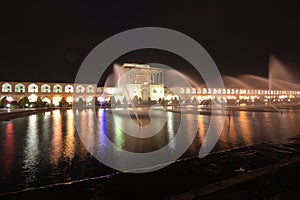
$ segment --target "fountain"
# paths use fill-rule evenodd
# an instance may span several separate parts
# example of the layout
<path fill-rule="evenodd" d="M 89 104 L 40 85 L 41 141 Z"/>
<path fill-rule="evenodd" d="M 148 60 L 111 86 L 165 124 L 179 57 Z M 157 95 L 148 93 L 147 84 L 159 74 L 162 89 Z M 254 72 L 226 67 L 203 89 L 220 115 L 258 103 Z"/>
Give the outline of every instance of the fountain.
<path fill-rule="evenodd" d="M 284 79 L 288 79 L 290 80 L 292 79 L 292 75 L 288 72 L 287 67 L 281 62 L 273 55 L 271 55 L 269 61 L 269 85 L 268 89 L 270 90 L 275 89 L 293 89 L 290 87 L 286 88 L 283 86 L 287 85 L 289 86 L 293 85 L 284 80 Z M 274 104 L 273 106 L 272 102 L 270 98 L 269 105 L 274 109 L 282 114 L 282 110 L 281 112 Z"/>
<path fill-rule="evenodd" d="M 231 76 L 223 75 L 222 76 L 222 77 L 224 84 L 226 87 L 227 88 L 246 88 L 248 89 L 252 87 L 250 86 L 248 86 L 250 85 L 237 78 Z"/>
<path fill-rule="evenodd" d="M 120 89 L 124 97 L 129 103 L 131 107 L 138 124 L 139 128 L 142 125 L 138 114 L 137 113 L 135 103 L 130 96 L 127 86 L 128 85 L 126 73 L 121 67 L 120 65 L 116 64 L 113 65 L 113 70 L 116 75 L 117 81 L 117 88 Z"/>
<path fill-rule="evenodd" d="M 274 89 L 274 85 L 273 85 L 275 80 L 279 80 L 286 81 L 284 80 L 294 81 L 293 75 L 291 73 L 288 69 L 288 66 L 286 65 L 273 55 L 270 55 L 269 62 L 269 89 Z M 283 88 L 286 89 L 291 89 L 289 88 Z"/>
<path fill-rule="evenodd" d="M 280 112 L 276 104 L 282 104 L 297 101 L 297 93 L 300 89 L 300 86 L 290 80 L 292 80 L 292 76 L 288 71 L 286 66 L 273 55 L 271 55 L 269 65 L 269 78 L 248 74 L 243 74 L 236 77 L 222 75 L 226 91 L 222 88 L 222 92 L 215 93 L 215 91 L 221 91 L 217 88 L 214 88 L 213 84 L 211 84 L 209 89 L 202 78 L 195 80 L 191 79 L 185 74 L 169 68 L 164 68 L 163 72 L 165 85 L 170 93 L 163 94 L 162 98 L 164 97 L 167 102 L 171 102 L 175 98 L 186 104 L 196 104 L 201 102 L 210 103 L 210 101 L 204 102 L 210 97 L 211 102 L 222 103 L 223 99 L 233 106 L 239 105 L 240 106 L 254 105 L 261 106 L 266 105 L 265 109 L 270 106 L 273 110 Z M 104 86 L 113 84 L 118 86 L 119 90 L 122 91 L 122 97 L 127 100 L 132 108 L 133 113 L 138 122 L 136 122 L 140 125 L 139 115 L 136 109 L 135 101 L 133 103 L 133 95 L 132 88 L 126 88 L 127 82 L 126 73 L 120 65 L 114 65 L 113 73 L 108 78 Z M 175 77 L 179 77 L 183 80 L 188 81 L 188 85 L 179 81 Z M 171 91 L 172 87 L 176 89 L 176 93 Z M 176 94 L 183 94 L 180 97 Z M 227 96 L 220 97 L 227 94 Z"/>

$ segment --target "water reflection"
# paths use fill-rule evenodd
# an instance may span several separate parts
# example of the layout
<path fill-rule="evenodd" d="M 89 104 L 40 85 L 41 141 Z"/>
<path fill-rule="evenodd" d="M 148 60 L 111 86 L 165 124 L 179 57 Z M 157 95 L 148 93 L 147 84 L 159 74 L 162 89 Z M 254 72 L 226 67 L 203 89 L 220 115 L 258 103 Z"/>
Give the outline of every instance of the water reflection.
<path fill-rule="evenodd" d="M 93 152 L 94 150 L 96 138 L 97 132 L 97 128 L 95 124 L 94 125 L 96 114 L 95 116 L 95 112 L 91 109 L 87 110 L 83 110 L 79 111 L 79 123 L 77 127 L 78 129 L 79 127 L 79 132 L 80 138 L 82 142 L 89 151 Z"/>
<path fill-rule="evenodd" d="M 244 144 L 245 146 L 250 145 L 253 143 L 251 137 L 251 133 L 252 135 L 254 131 L 252 130 L 253 126 L 250 124 L 252 121 L 252 119 L 248 115 L 252 113 L 246 112 L 239 112 L 239 118 L 238 116 L 239 123 L 237 123 L 235 124 L 239 126 L 239 130 L 243 130 L 244 131 L 240 131 L 240 136 L 244 142 Z"/>
<path fill-rule="evenodd" d="M 86 119 L 85 121 L 87 122 L 86 127 L 86 133 L 85 135 L 86 139 L 86 143 L 84 143 L 89 151 L 94 151 L 96 136 L 95 138 L 96 132 L 97 130 L 95 129 L 96 127 L 94 123 L 95 112 L 91 109 L 90 108 L 87 112 Z"/>
<path fill-rule="evenodd" d="M 174 140 L 176 134 L 178 130 L 181 118 L 179 113 L 171 112 L 166 112 L 167 120 L 165 124 L 159 132 L 154 136 L 150 138 L 137 139 L 123 132 L 118 127 L 110 111 L 102 109 L 97 110 L 98 119 L 94 121 L 95 112 L 90 109 L 76 111 L 70 110 L 57 110 L 41 114 L 14 119 L 8 122 L 0 121 L 0 193 L 4 191 L 28 187 L 91 177 L 103 175 L 110 170 L 100 163 L 87 152 L 86 147 L 92 152 L 96 152 L 102 156 L 108 156 L 104 137 L 108 137 L 118 148 L 114 153 L 119 154 L 124 149 L 133 152 L 147 152 L 159 149 L 167 144 L 171 154 L 178 148 L 182 141 Z M 298 120 L 300 116 L 300 110 L 287 110 L 282 114 L 271 112 L 258 112 L 232 111 L 226 119 L 226 122 L 221 135 L 213 151 L 220 151 L 252 144 L 264 141 L 273 141 L 300 133 L 300 124 Z M 185 142 L 193 137 L 191 123 L 198 122 L 198 132 L 194 141 L 183 157 L 197 156 L 204 139 L 210 120 L 210 115 L 199 115 L 185 114 L 183 130 L 185 134 Z M 74 120 L 76 115 L 80 116 L 81 120 L 79 125 L 80 135 L 80 140 L 78 136 L 77 137 Z M 120 115 L 115 117 L 118 122 L 125 125 L 127 119 Z M 219 126 L 218 120 L 214 126 Z"/>
<path fill-rule="evenodd" d="M 169 149 L 172 151 L 176 150 L 175 149 L 176 144 L 176 140 L 174 138 L 175 134 L 174 129 L 174 119 L 173 114 L 175 113 L 171 112 L 167 112 L 167 117 L 168 119 L 167 124 L 168 140 L 170 141 L 168 145 Z"/>
<path fill-rule="evenodd" d="M 189 141 L 193 141 L 194 139 L 194 129 L 193 129 L 195 125 L 199 125 L 198 124 L 194 124 L 198 122 L 196 121 L 198 116 L 197 116 L 193 114 L 184 114 L 184 119 L 182 119 L 186 124 L 186 128 L 185 126 L 186 132 L 186 140 Z M 196 152 L 197 146 L 199 146 L 195 143 L 192 143 L 190 147 L 190 151 L 195 152 Z"/>
<path fill-rule="evenodd" d="M 52 112 L 54 113 L 53 114 L 52 118 L 53 128 L 52 145 L 51 159 L 51 163 L 55 166 L 57 166 L 59 161 L 62 154 L 62 141 L 63 143 L 62 136 L 62 119 L 61 112 L 60 110 L 56 110 Z"/>
<path fill-rule="evenodd" d="M 124 144 L 124 139 L 125 141 L 124 135 L 120 127 L 115 125 L 114 127 L 115 131 L 114 138 L 114 142 L 117 147 L 118 153 L 120 153 L 120 150 L 121 152 Z M 123 118 L 118 115 L 116 115 L 115 114 L 114 119 L 116 122 L 116 124 L 123 124 L 124 122 Z"/>
<path fill-rule="evenodd" d="M 106 156 L 106 150 L 105 152 L 106 142 L 105 137 L 107 137 L 107 123 L 106 118 L 107 120 L 106 114 L 106 110 L 102 109 L 99 109 L 98 112 L 98 116 L 99 130 L 98 128 L 99 134 L 98 133 L 99 140 L 98 149 L 99 149 L 98 153 L 99 153 L 99 151 L 102 156 Z"/>
<path fill-rule="evenodd" d="M 26 178 L 26 183 L 30 183 L 31 182 L 36 181 L 36 174 L 39 162 L 38 158 L 39 150 L 39 139 L 38 134 L 39 130 L 38 123 L 38 116 L 36 115 L 31 115 L 29 117 L 26 135 L 27 135 L 25 142 L 24 156 L 25 154 L 24 163 L 24 171 Z"/>
<path fill-rule="evenodd" d="M 69 162 L 74 158 L 75 154 L 75 136 L 74 119 L 74 114 L 72 110 L 67 110 L 67 133 L 66 137 L 64 141 L 65 141 L 64 151 L 64 155 L 69 161 Z"/>
<path fill-rule="evenodd" d="M 43 116 L 42 130 L 43 140 L 48 140 L 49 138 L 51 127 L 51 124 L 49 119 L 51 118 L 51 112 L 45 112 Z"/>
<path fill-rule="evenodd" d="M 228 115 L 227 119 L 227 123 L 225 123 L 224 132 L 221 134 L 220 138 L 224 140 L 222 141 L 227 141 L 227 143 L 230 142 L 232 146 L 233 146 L 237 145 L 238 137 L 238 132 L 237 127 L 238 127 L 237 123 L 238 123 L 235 119 L 234 112 L 229 112 Z"/>
<path fill-rule="evenodd" d="M 4 153 L 2 159 L 4 160 L 2 172 L 1 170 L 1 180 L 3 177 L 4 179 L 6 175 L 10 174 L 11 171 L 13 167 L 15 156 L 16 147 L 15 140 L 14 132 L 14 128 L 12 123 L 7 123 L 6 127 L 3 150 L 1 151 Z"/>

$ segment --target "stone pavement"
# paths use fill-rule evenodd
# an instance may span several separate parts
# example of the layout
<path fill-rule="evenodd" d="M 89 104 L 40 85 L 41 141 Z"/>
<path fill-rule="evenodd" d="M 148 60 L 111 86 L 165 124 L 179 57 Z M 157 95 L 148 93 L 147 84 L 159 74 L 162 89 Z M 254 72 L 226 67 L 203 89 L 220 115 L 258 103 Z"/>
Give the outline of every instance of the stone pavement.
<path fill-rule="evenodd" d="M 285 161 L 268 166 L 264 167 L 221 181 L 215 183 L 207 186 L 201 187 L 197 189 L 169 198 L 169 200 L 187 200 L 191 199 L 196 200 L 201 199 L 205 200 L 226 199 L 257 199 L 286 199 L 284 200 L 293 199 L 300 199 L 300 156 L 289 161 Z"/>

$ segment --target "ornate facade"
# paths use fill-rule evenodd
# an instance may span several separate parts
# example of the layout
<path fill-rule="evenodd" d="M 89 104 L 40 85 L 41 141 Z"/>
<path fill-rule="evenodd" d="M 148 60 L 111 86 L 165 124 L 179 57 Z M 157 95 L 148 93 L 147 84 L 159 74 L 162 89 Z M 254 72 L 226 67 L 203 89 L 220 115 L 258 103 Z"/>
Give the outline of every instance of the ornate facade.
<path fill-rule="evenodd" d="M 160 98 L 172 102 L 172 99 L 180 99 L 184 102 L 189 102 L 194 101 L 199 102 L 210 99 L 216 99 L 220 101 L 245 102 L 256 102 L 254 101 L 267 102 L 272 101 L 280 103 L 285 101 L 289 102 L 300 98 L 300 92 L 297 87 L 286 90 L 280 89 L 275 90 L 263 89 L 225 88 L 209 88 L 203 87 L 199 88 L 193 87 L 182 87 L 164 88 L 164 82 L 163 69 L 151 67 L 148 65 L 125 63 L 120 69 L 123 75 L 118 78 L 118 83 L 117 87 L 99 87 L 95 84 L 84 84 L 64 83 L 42 82 L 0 82 L 0 99 L 6 96 L 8 101 L 18 101 L 24 97 L 28 97 L 30 102 L 35 102 L 39 96 L 44 101 L 57 107 L 63 97 L 70 104 L 81 101 L 80 99 L 88 105 L 91 105 L 95 97 L 101 102 L 107 101 L 108 102 L 113 95 L 121 103 L 125 96 L 124 91 L 131 98 L 137 97 L 143 101 L 150 99 L 158 102 Z"/>
<path fill-rule="evenodd" d="M 43 101 L 54 105 L 58 105 L 62 98 L 65 98 L 67 102 L 71 104 L 74 102 L 79 101 L 80 98 L 87 103 L 91 102 L 96 95 L 97 87 L 95 84 L 78 84 L 74 85 L 74 83 L 64 83 L 42 82 L 0 82 L 0 98 L 6 97 L 10 101 L 18 101 L 24 97 L 28 97 L 30 102 L 35 102 L 39 96 Z M 76 93 L 77 99 L 73 100 L 73 94 Z"/>

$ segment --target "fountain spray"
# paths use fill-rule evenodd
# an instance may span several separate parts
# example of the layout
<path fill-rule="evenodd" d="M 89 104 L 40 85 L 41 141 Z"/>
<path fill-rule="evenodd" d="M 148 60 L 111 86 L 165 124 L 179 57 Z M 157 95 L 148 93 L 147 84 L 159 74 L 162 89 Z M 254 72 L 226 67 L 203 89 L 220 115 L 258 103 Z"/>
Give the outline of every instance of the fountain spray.
<path fill-rule="evenodd" d="M 133 110 L 133 112 L 137 120 L 139 127 L 141 127 L 141 123 L 138 115 L 136 111 L 136 108 L 134 103 L 130 97 L 130 95 L 127 87 L 128 83 L 127 85 L 126 73 L 122 69 L 120 65 L 116 64 L 114 64 L 114 71 L 117 72 L 118 82 L 118 88 L 122 88 L 121 89 L 123 92 L 124 97 L 128 100 L 129 100 L 129 104 L 130 104 Z M 121 79 L 121 83 L 120 85 L 120 81 Z"/>
<path fill-rule="evenodd" d="M 277 60 L 273 55 L 271 55 L 269 61 L 269 74 L 268 72 L 269 76 L 268 78 L 269 80 L 269 91 L 271 90 L 271 86 L 273 78 L 272 73 L 272 72 L 274 69 L 272 71 L 272 68 L 274 68 L 274 64 L 276 65 L 278 61 Z M 270 97 L 269 100 L 269 105 L 277 111 L 281 113 L 282 116 L 282 111 L 281 111 L 274 105 L 273 105 L 271 101 L 272 101 Z"/>

